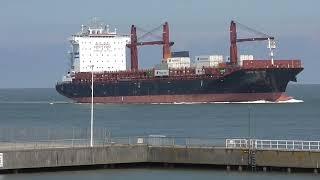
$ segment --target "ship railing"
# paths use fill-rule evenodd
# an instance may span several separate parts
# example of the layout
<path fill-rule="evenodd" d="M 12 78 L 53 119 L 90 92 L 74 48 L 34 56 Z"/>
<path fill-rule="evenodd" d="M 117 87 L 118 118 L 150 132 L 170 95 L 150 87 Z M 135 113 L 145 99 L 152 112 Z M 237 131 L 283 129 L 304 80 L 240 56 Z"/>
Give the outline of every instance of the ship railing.
<path fill-rule="evenodd" d="M 242 68 L 302 68 L 302 64 L 300 60 L 275 60 L 273 65 L 271 61 L 271 60 L 243 60 L 243 63 Z"/>
<path fill-rule="evenodd" d="M 274 140 L 254 139 L 226 139 L 226 148 L 243 148 L 247 149 L 249 148 L 259 150 L 278 150 L 297 151 L 320 151 L 320 141 L 313 141 L 293 140 Z"/>

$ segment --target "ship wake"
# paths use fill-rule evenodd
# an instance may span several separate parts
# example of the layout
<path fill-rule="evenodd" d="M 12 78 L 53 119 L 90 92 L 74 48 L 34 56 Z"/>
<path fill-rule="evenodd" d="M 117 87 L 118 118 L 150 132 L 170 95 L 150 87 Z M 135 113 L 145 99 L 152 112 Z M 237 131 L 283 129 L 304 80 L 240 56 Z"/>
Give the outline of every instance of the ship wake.
<path fill-rule="evenodd" d="M 217 103 L 225 103 L 240 104 L 278 104 L 293 103 L 301 103 L 305 102 L 303 100 L 295 99 L 288 99 L 290 100 L 276 101 L 271 101 L 261 100 L 253 101 L 237 102 L 214 102 Z"/>
<path fill-rule="evenodd" d="M 263 100 L 251 101 L 233 102 L 183 102 L 165 103 L 150 103 L 153 104 L 159 104 L 166 105 L 170 104 L 179 105 L 183 105 L 200 104 L 282 104 L 297 103 L 301 103 L 305 102 L 303 100 L 295 99 L 294 98 L 292 99 L 280 101 L 269 101 Z"/>

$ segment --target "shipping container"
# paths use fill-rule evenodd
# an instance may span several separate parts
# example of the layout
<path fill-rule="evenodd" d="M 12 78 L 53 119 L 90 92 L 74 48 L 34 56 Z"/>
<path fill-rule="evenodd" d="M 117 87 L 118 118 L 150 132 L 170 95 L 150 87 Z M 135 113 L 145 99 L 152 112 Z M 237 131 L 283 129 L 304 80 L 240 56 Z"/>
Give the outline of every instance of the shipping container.
<path fill-rule="evenodd" d="M 224 62 L 223 57 L 222 55 L 203 55 L 201 56 L 197 56 L 195 57 L 195 61 L 196 67 L 215 67 L 219 65 L 220 63 Z"/>
<path fill-rule="evenodd" d="M 173 52 L 171 53 L 171 57 L 191 57 L 189 55 L 189 51 L 179 51 L 177 52 Z"/>
<path fill-rule="evenodd" d="M 155 69 L 158 70 L 163 70 L 164 68 L 164 70 L 168 69 L 168 64 L 166 63 L 163 63 L 155 65 Z"/>
<path fill-rule="evenodd" d="M 190 58 L 188 57 L 175 57 L 171 58 L 168 58 L 167 60 L 168 68 L 175 68 L 173 69 L 179 68 L 177 69 L 184 68 L 190 68 Z"/>
<path fill-rule="evenodd" d="M 253 57 L 253 55 L 240 55 L 238 63 L 238 65 L 243 66 L 243 61 L 246 60 L 254 60 Z"/>
<path fill-rule="evenodd" d="M 154 76 L 157 77 L 164 77 L 169 76 L 169 70 L 168 69 L 166 70 L 155 70 Z"/>
<path fill-rule="evenodd" d="M 205 74 L 205 70 L 202 68 L 196 68 L 196 74 L 199 75 Z"/>

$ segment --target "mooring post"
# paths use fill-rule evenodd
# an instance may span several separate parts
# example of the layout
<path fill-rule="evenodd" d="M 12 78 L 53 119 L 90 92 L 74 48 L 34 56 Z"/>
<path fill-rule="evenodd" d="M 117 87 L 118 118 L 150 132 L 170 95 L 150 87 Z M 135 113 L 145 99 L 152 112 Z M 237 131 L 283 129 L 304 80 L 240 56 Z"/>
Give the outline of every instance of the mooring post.
<path fill-rule="evenodd" d="M 314 170 L 314 174 L 318 174 L 318 169 L 316 167 Z"/>
<path fill-rule="evenodd" d="M 227 170 L 228 171 L 232 170 L 231 169 L 229 165 L 226 166 Z"/>
<path fill-rule="evenodd" d="M 263 167 L 263 172 L 267 172 L 267 167 Z"/>

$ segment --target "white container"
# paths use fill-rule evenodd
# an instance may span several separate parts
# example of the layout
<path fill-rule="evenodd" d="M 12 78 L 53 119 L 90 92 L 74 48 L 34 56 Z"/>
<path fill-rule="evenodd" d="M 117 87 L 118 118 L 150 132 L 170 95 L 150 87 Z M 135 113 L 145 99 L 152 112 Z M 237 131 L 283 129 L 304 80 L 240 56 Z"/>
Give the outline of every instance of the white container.
<path fill-rule="evenodd" d="M 203 68 L 196 68 L 195 71 L 197 75 L 201 75 L 206 73 L 205 72 Z"/>
<path fill-rule="evenodd" d="M 223 56 L 221 55 L 204 55 L 200 56 L 196 56 L 195 59 L 196 67 L 215 67 L 219 65 L 219 64 L 224 62 Z"/>
<path fill-rule="evenodd" d="M 195 61 L 209 61 L 210 57 L 207 55 L 204 55 L 200 56 L 195 56 Z"/>
<path fill-rule="evenodd" d="M 202 62 L 197 62 L 196 64 L 196 68 L 210 67 L 210 62 L 208 61 L 204 61 Z"/>
<path fill-rule="evenodd" d="M 169 70 L 155 70 L 154 76 L 158 77 L 169 76 Z"/>
<path fill-rule="evenodd" d="M 190 58 L 188 57 L 175 57 L 173 58 L 168 58 L 167 60 L 168 68 L 174 69 L 179 68 L 190 68 Z"/>
<path fill-rule="evenodd" d="M 253 57 L 253 55 L 240 55 L 238 63 L 238 65 L 242 66 L 243 65 L 243 61 L 246 60 L 254 60 Z"/>

